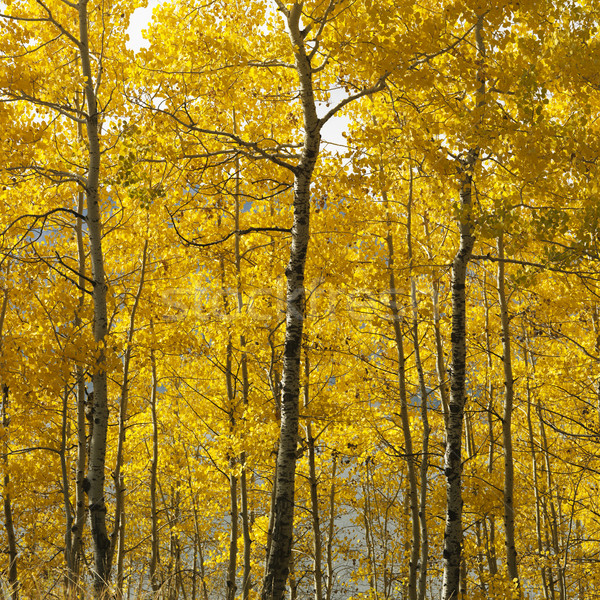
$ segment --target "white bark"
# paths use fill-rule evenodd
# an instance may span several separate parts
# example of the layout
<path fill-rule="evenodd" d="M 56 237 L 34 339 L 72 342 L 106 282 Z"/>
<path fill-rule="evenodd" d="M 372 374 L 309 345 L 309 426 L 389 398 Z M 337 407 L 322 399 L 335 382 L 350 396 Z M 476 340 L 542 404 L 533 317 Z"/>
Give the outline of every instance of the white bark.
<path fill-rule="evenodd" d="M 105 279 L 104 262 L 102 247 L 102 227 L 99 192 L 100 168 L 101 154 L 99 136 L 99 120 L 95 84 L 91 66 L 88 32 L 87 0 L 80 0 L 78 4 L 79 24 L 79 47 L 82 72 L 85 82 L 84 90 L 87 112 L 85 117 L 88 143 L 88 169 L 85 185 L 87 216 L 93 284 L 92 292 L 94 312 L 93 323 L 94 335 L 98 356 L 93 374 L 93 403 L 92 407 L 93 431 L 91 438 L 87 478 L 88 484 L 89 511 L 94 557 L 94 586 L 97 596 L 102 596 L 107 583 L 107 571 L 110 543 L 106 528 L 105 479 L 105 464 L 108 421 L 107 374 L 105 368 L 104 342 L 109 330 L 106 299 L 107 287 Z"/>
<path fill-rule="evenodd" d="M 459 217 L 460 245 L 452 264 L 452 325 L 451 340 L 452 350 L 449 409 L 446 427 L 446 448 L 444 460 L 444 471 L 446 478 L 446 495 L 447 501 L 443 553 L 443 563 L 442 600 L 457 600 L 460 594 L 462 541 L 463 536 L 462 525 L 462 437 L 464 409 L 466 400 L 465 380 L 466 376 L 466 285 L 467 269 L 472 253 L 475 241 L 473 228 L 472 201 L 473 172 L 478 159 L 479 151 L 476 147 L 468 151 L 466 155 L 460 162 L 460 190 Z M 483 24 L 483 16 L 478 16 L 475 31 L 476 44 L 479 62 L 477 101 L 477 107 L 482 109 L 485 104 L 485 77 L 483 67 L 485 52 L 482 36 Z"/>
<path fill-rule="evenodd" d="M 299 411 L 300 361 L 305 310 L 304 274 L 309 242 L 310 200 L 310 185 L 314 168 L 319 154 L 321 124 L 317 116 L 312 80 L 313 71 L 304 47 L 304 41 L 299 25 L 302 3 L 295 3 L 289 11 L 284 7 L 291 43 L 294 48 L 304 123 L 304 143 L 301 159 L 294 171 L 294 189 L 292 239 L 289 263 L 286 269 L 287 284 L 286 301 L 286 328 L 284 348 L 281 401 L 281 420 L 275 484 L 276 492 L 274 504 L 272 508 L 274 518 L 271 543 L 262 593 L 262 600 L 283 600 L 292 548 L 295 489 L 295 477 Z"/>
<path fill-rule="evenodd" d="M 470 154 L 473 157 L 462 176 L 460 194 L 462 218 L 459 224 L 461 236 L 460 247 L 453 261 L 452 276 L 452 358 L 449 409 L 446 430 L 446 448 L 444 462 L 444 472 L 447 480 L 446 489 L 447 504 L 446 513 L 443 556 L 444 569 L 442 588 L 442 600 L 457 600 L 459 596 L 460 582 L 460 570 L 462 547 L 462 510 L 463 506 L 461 477 L 462 471 L 462 436 L 464 409 L 466 397 L 465 383 L 466 371 L 466 280 L 467 267 L 474 245 L 471 219 L 472 169 L 476 154 Z"/>

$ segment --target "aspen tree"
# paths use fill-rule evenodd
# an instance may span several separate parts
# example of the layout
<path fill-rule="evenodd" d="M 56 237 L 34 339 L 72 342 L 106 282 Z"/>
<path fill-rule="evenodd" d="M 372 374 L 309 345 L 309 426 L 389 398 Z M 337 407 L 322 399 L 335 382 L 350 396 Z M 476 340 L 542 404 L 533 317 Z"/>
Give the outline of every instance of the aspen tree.
<path fill-rule="evenodd" d="M 419 513 L 422 509 L 419 503 L 419 492 L 417 480 L 416 464 L 411 431 L 411 426 L 408 411 L 408 402 L 406 386 L 406 364 L 404 352 L 404 336 L 401 329 L 403 319 L 400 314 L 396 280 L 394 271 L 396 267 L 393 238 L 389 229 L 390 223 L 389 204 L 387 194 L 383 192 L 384 201 L 388 209 L 387 217 L 388 233 L 386 239 L 388 254 L 389 276 L 389 307 L 392 317 L 395 340 L 398 357 L 398 381 L 401 421 L 403 434 L 409 486 L 409 497 L 411 517 L 411 554 L 409 562 L 408 589 L 408 600 L 417 600 L 417 581 L 418 569 L 421 547 L 421 534 Z M 412 202 L 412 179 L 409 190 L 409 203 Z M 422 403 L 427 399 L 421 399 Z"/>
<path fill-rule="evenodd" d="M 462 542 L 462 511 L 463 507 L 461 478 L 462 464 L 462 437 L 464 410 L 466 398 L 466 292 L 467 270 L 475 241 L 474 234 L 473 201 L 474 170 L 479 157 L 479 147 L 471 147 L 459 161 L 460 192 L 459 217 L 460 245 L 453 261 L 452 274 L 452 352 L 449 407 L 446 433 L 447 437 L 444 470 L 447 481 L 447 501 L 443 556 L 444 568 L 442 600 L 456 600 L 459 596 L 460 574 Z M 484 71 L 485 49 L 483 39 L 484 16 L 478 14 L 474 33 L 479 64 L 477 98 L 476 106 L 479 111 L 485 105 L 485 76 Z"/>
<path fill-rule="evenodd" d="M 2 422 L 2 448 L 4 473 L 3 478 L 3 498 L 4 520 L 8 544 L 8 579 L 10 600 L 19 600 L 19 582 L 17 541 L 14 524 L 11 496 L 11 480 L 9 462 L 9 426 L 10 422 L 9 405 L 9 386 L 3 381 L 2 386 L 2 406 L 1 410 Z M 0 310 L 0 347 L 2 349 L 4 333 L 4 325 L 8 304 L 9 292 L 7 287 L 3 291 L 2 304 Z"/>
<path fill-rule="evenodd" d="M 515 544 L 514 501 L 514 468 L 512 442 L 512 417 L 514 398 L 514 384 L 511 349 L 508 305 L 505 282 L 504 247 L 504 239 L 502 233 L 498 239 L 498 261 L 497 284 L 502 330 L 505 397 L 502 427 L 503 433 L 504 461 L 504 517 L 505 539 L 507 572 L 511 581 L 519 587 L 519 576 L 517 562 L 517 554 Z"/>

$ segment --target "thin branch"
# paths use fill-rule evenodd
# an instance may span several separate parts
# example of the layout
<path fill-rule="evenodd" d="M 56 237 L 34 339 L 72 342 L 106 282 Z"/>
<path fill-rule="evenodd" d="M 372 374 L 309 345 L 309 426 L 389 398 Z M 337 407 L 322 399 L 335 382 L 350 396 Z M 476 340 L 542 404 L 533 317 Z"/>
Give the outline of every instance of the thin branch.
<path fill-rule="evenodd" d="M 413 70 L 419 66 L 426 63 L 435 58 L 448 52 L 454 48 L 460 43 L 465 40 L 470 33 L 477 27 L 477 23 L 472 26 L 465 32 L 463 36 L 459 37 L 455 42 L 438 51 L 431 54 L 427 54 L 422 58 L 417 60 L 410 65 L 409 64 L 408 70 Z M 488 10 L 483 13 L 480 17 L 481 19 L 490 11 Z"/>
<path fill-rule="evenodd" d="M 202 243 L 196 242 L 183 236 L 179 230 L 171 213 L 169 213 L 174 229 L 178 236 L 185 244 L 196 247 L 203 248 L 221 244 L 230 238 L 235 235 L 245 235 L 250 233 L 271 232 L 276 232 L 291 233 L 291 228 L 271 227 L 252 227 L 241 230 L 234 230 L 221 239 L 212 242 Z"/>
<path fill-rule="evenodd" d="M 471 260 L 488 260 L 494 262 L 501 262 L 529 266 L 563 274 L 572 275 L 578 275 L 584 277 L 590 277 L 598 274 L 593 271 L 586 272 L 584 271 L 575 271 L 563 269 L 557 267 L 553 267 L 547 264 L 538 263 L 515 259 L 510 259 L 506 258 L 502 259 L 486 254 L 488 255 L 472 255 Z"/>
<path fill-rule="evenodd" d="M 52 13 L 48 7 L 40 0 L 36 0 L 37 4 L 44 8 L 48 15 L 48 19 L 47 20 L 54 24 L 61 32 L 79 48 L 80 46 L 80 41 L 76 38 L 59 23 L 54 17 Z"/>
<path fill-rule="evenodd" d="M 384 89 L 386 84 L 387 78 L 391 72 L 387 72 L 381 76 L 375 85 L 370 88 L 365 89 L 344 99 L 341 101 L 321 118 L 319 120 L 319 128 L 322 128 L 324 124 L 345 106 L 350 103 L 362 97 L 371 95 Z"/>
<path fill-rule="evenodd" d="M 95 286 L 96 282 L 90 278 L 89 278 L 67 264 L 61 257 L 57 251 L 55 251 L 55 256 L 56 254 L 57 259 L 61 265 L 73 273 L 77 275 L 82 277 L 82 278 L 93 286 Z M 87 291 L 78 284 L 76 283 L 77 287 L 83 291 Z"/>
<path fill-rule="evenodd" d="M 34 222 L 40 219 L 46 220 L 52 215 L 57 213 L 62 212 L 66 213 L 81 219 L 84 221 L 87 221 L 87 216 L 83 215 L 72 209 L 60 207 L 51 210 L 45 213 L 39 214 L 28 214 L 22 215 L 13 221 L 0 233 L 0 237 L 5 235 L 10 229 L 20 221 L 27 218 L 31 218 L 34 219 Z"/>
<path fill-rule="evenodd" d="M 185 122 L 174 113 L 142 103 L 148 109 L 167 116 L 189 130 L 195 132 L 202 133 L 220 138 L 224 138 L 235 144 L 240 148 L 245 148 L 274 163 L 296 174 L 298 167 L 259 147 L 258 142 L 250 142 L 233 133 L 222 131 L 208 129 L 196 126 L 192 121 L 191 116 L 188 114 L 190 122 Z M 255 158 L 257 157 L 240 149 L 241 154 L 250 158 Z"/>

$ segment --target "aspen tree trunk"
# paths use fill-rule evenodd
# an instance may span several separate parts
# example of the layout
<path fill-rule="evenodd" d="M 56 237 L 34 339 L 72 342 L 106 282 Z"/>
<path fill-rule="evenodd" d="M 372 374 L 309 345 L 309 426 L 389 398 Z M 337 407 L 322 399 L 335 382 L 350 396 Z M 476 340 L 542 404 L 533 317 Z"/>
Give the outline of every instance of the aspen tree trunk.
<path fill-rule="evenodd" d="M 510 339 L 510 328 L 505 283 L 504 250 L 504 239 L 502 233 L 497 241 L 499 263 L 498 261 L 497 279 L 498 293 L 502 330 L 504 379 L 505 391 L 505 398 L 502 428 L 503 434 L 504 458 L 504 516 L 506 561 L 508 577 L 519 588 L 519 578 L 515 540 L 514 507 L 514 469 L 512 439 L 512 417 L 514 397 L 514 385 Z"/>
<path fill-rule="evenodd" d="M 488 302 L 487 287 L 487 273 L 484 273 L 484 280 L 483 293 L 485 313 L 486 349 L 486 365 L 487 369 L 486 373 L 488 393 L 488 406 L 487 413 L 489 441 L 488 448 L 488 472 L 491 474 L 493 470 L 494 452 L 494 447 L 495 441 L 493 423 L 494 394 L 495 390 L 492 374 L 493 373 L 492 350 L 490 327 L 490 303 Z"/>
<path fill-rule="evenodd" d="M 5 471 L 3 483 L 3 506 L 4 510 L 5 524 L 8 546 L 8 578 L 11 600 L 18 600 L 19 596 L 18 561 L 18 553 L 13 518 L 12 503 L 10 489 L 11 484 L 10 480 L 8 456 L 8 444 L 7 440 L 9 420 L 8 413 L 8 399 L 9 393 L 8 386 L 3 385 L 2 392 L 2 420 L 4 431 L 4 471 Z"/>
<path fill-rule="evenodd" d="M 462 436 L 464 409 L 466 397 L 465 383 L 466 371 L 466 280 L 467 268 L 474 244 L 471 219 L 472 174 L 467 170 L 462 176 L 460 194 L 462 212 L 460 221 L 461 243 L 453 262 L 452 275 L 452 356 L 451 389 L 446 435 L 446 449 L 444 463 L 444 470 L 447 480 L 447 501 L 443 557 L 444 568 L 443 579 L 442 600 L 457 600 L 459 596 L 461 555 L 462 547 L 462 486 L 461 482 L 462 464 Z M 470 162 L 474 163 L 475 157 L 472 153 L 473 158 Z"/>
<path fill-rule="evenodd" d="M 294 49 L 304 123 L 304 144 L 300 161 L 294 170 L 294 187 L 292 241 L 289 263 L 286 269 L 287 284 L 286 303 L 286 328 L 284 348 L 281 400 L 281 419 L 275 488 L 276 492 L 274 504 L 271 509 L 274 514 L 271 546 L 267 560 L 267 567 L 261 595 L 262 600 L 283 600 L 292 548 L 295 490 L 295 476 L 299 413 L 300 366 L 303 327 L 305 314 L 305 299 L 304 276 L 309 240 L 310 196 L 310 185 L 314 168 L 319 154 L 321 124 L 317 116 L 312 79 L 313 70 L 305 50 L 304 38 L 300 30 L 300 20 L 303 2 L 295 2 L 289 11 L 281 4 L 282 11 L 286 18 L 291 42 Z"/>
<path fill-rule="evenodd" d="M 150 473 L 151 535 L 151 552 L 149 568 L 151 586 L 153 591 L 157 592 L 161 587 L 159 541 L 157 498 L 158 452 L 158 423 L 156 406 L 158 385 L 156 364 L 154 352 L 152 349 L 150 354 L 152 375 L 151 394 L 152 440 L 152 453 Z"/>
<path fill-rule="evenodd" d="M 440 397 L 445 426 L 447 424 L 449 408 L 448 407 L 449 403 L 448 396 L 446 368 L 444 363 L 444 359 L 441 330 L 441 324 L 439 304 L 439 293 L 440 283 L 439 278 L 435 278 L 432 282 L 431 296 L 432 300 L 435 345 L 436 351 L 435 357 L 436 372 Z M 429 243 L 430 239 L 429 225 L 426 217 L 424 220 L 424 226 L 426 238 Z M 427 247 L 426 251 L 429 259 L 433 258 L 431 251 Z"/>
<path fill-rule="evenodd" d="M 376 562 L 374 538 L 371 525 L 373 521 L 373 516 L 371 508 L 369 474 L 369 464 L 367 460 L 365 464 L 366 478 L 366 483 L 362 487 L 364 503 L 363 514 L 363 518 L 365 529 L 365 542 L 367 547 L 368 579 L 370 591 L 377 599 L 378 595 L 378 587 L 377 566 Z"/>
<path fill-rule="evenodd" d="M 116 596 L 117 600 L 122 597 L 125 526 L 125 487 L 121 469 L 123 463 L 129 393 L 129 374 L 137 311 L 144 286 L 147 260 L 148 241 L 145 240 L 142 253 L 140 278 L 132 306 L 127 334 L 127 340 L 123 366 L 123 381 L 121 387 L 121 399 L 119 405 L 117 455 L 112 476 L 115 488 L 116 503 L 115 510 L 115 521 L 111 536 L 111 540 L 107 571 L 110 575 L 114 555 L 118 544 L 116 588 Z"/>
<path fill-rule="evenodd" d="M 107 584 L 107 570 L 110 541 L 107 535 L 106 523 L 105 484 L 105 466 L 108 420 L 109 413 L 107 391 L 107 379 L 104 343 L 109 331 L 107 312 L 107 285 L 105 280 L 99 188 L 100 165 L 99 120 L 96 95 L 95 80 L 92 74 L 88 34 L 88 17 L 87 10 L 88 0 L 79 0 L 77 5 L 79 16 L 79 47 L 87 111 L 85 116 L 88 142 L 88 167 L 85 187 L 87 214 L 87 221 L 92 269 L 93 285 L 92 295 L 94 311 L 93 324 L 94 338 L 98 355 L 92 378 L 93 384 L 93 402 L 92 406 L 93 432 L 91 437 L 87 478 L 90 522 L 94 557 L 94 588 L 97 597 L 102 597 Z"/>
<path fill-rule="evenodd" d="M 2 388 L 2 425 L 3 429 L 2 444 L 2 450 L 4 467 L 3 490 L 3 503 L 8 549 L 8 579 L 10 600 L 19 600 L 18 555 L 16 537 L 14 527 L 11 494 L 8 436 L 10 419 L 8 410 L 9 398 L 9 389 L 7 385 L 3 383 Z M 8 289 L 5 289 L 3 295 L 2 306 L 0 310 L 0 347 L 2 346 L 3 330 L 4 323 L 8 302 Z"/>
<path fill-rule="evenodd" d="M 227 600 L 234 600 L 236 595 L 237 585 L 236 587 L 237 557 L 238 549 L 237 545 L 238 531 L 238 520 L 237 487 L 237 477 L 230 473 L 229 480 L 230 508 L 229 511 L 231 521 L 230 528 L 229 553 L 226 580 L 226 596 Z"/>
<path fill-rule="evenodd" d="M 407 222 L 407 243 L 410 278 L 412 314 L 412 323 L 413 345 L 419 385 L 419 393 L 421 401 L 422 440 L 421 461 L 419 472 L 419 491 L 418 510 L 420 526 L 420 565 L 418 585 L 418 600 L 425 600 L 427 585 L 427 573 L 429 548 L 426 506 L 427 500 L 427 488 L 429 457 L 429 445 L 430 427 L 428 417 L 428 391 L 426 385 L 420 351 L 419 330 L 419 313 L 416 281 L 413 271 L 412 216 L 413 188 L 413 171 L 410 167 L 410 183 Z"/>
<path fill-rule="evenodd" d="M 309 476 L 311 511 L 313 535 L 313 560 L 315 591 L 315 600 L 323 600 L 322 545 L 321 541 L 320 520 L 320 515 L 318 497 L 318 484 L 316 472 L 315 457 L 315 440 L 313 436 L 311 423 L 308 419 L 305 428 L 307 449 L 309 468 Z M 304 409 L 307 410 L 310 400 L 310 389 L 309 385 L 310 371 L 310 361 L 306 350 L 305 350 L 304 373 Z"/>
<path fill-rule="evenodd" d="M 327 543 L 326 550 L 327 572 L 327 579 L 326 600 L 331 600 L 333 591 L 334 579 L 333 552 L 333 542 L 335 526 L 335 484 L 337 469 L 337 457 L 334 452 L 332 459 L 332 468 L 331 485 L 329 495 L 329 521 Z"/>
<path fill-rule="evenodd" d="M 452 270 L 452 331 L 451 335 L 452 353 L 451 391 L 446 429 L 446 448 L 444 460 L 444 472 L 447 480 L 446 489 L 447 501 L 443 550 L 443 565 L 442 600 L 458 600 L 460 589 L 460 571 L 463 533 L 462 528 L 462 439 L 463 419 L 466 396 L 465 382 L 466 374 L 466 285 L 467 269 L 475 242 L 473 229 L 472 206 L 472 197 L 473 171 L 478 159 L 479 150 L 473 147 L 461 161 L 460 172 L 460 194 L 459 217 L 460 245 L 453 261 Z M 477 51 L 481 68 L 485 54 L 482 37 L 483 16 L 478 16 L 475 31 Z M 478 73 L 478 107 L 482 106 L 485 100 L 485 82 L 482 67 Z"/>
<path fill-rule="evenodd" d="M 286 303 L 286 322 L 281 389 L 281 421 L 274 487 L 275 499 L 271 508 L 273 526 L 261 595 L 261 600 L 283 600 L 292 548 L 295 487 L 296 452 L 298 432 L 302 334 L 305 315 L 305 298 L 304 277 L 310 234 L 310 187 L 314 170 L 319 154 L 322 127 L 339 109 L 357 98 L 375 93 L 384 88 L 385 76 L 381 77 L 377 84 L 345 99 L 320 119 L 317 114 L 312 78 L 314 73 L 322 69 L 326 62 L 315 68 L 311 62 L 318 52 L 321 33 L 327 21 L 329 9 L 321 22 L 317 20 L 318 30 L 311 49 L 307 48 L 305 40 L 310 28 L 301 29 L 301 21 L 304 0 L 296 0 L 289 9 L 282 0 L 275 0 L 278 9 L 286 20 L 289 37 L 294 54 L 296 74 L 298 78 L 298 96 L 302 107 L 304 141 L 298 163 L 294 166 L 284 163 L 294 176 L 292 241 L 289 261 L 285 272 L 287 280 Z M 283 164 L 273 157 L 278 164 Z"/>
<path fill-rule="evenodd" d="M 80 364 L 75 367 L 76 387 L 77 421 L 77 452 L 75 486 L 75 512 L 74 521 L 71 527 L 71 533 L 70 556 L 66 559 L 70 586 L 69 594 L 76 588 L 79 577 L 79 567 L 81 556 L 82 537 L 86 518 L 86 509 L 84 485 L 84 480 L 86 476 L 86 460 L 88 452 L 86 429 L 86 390 L 84 370 Z M 83 218 L 77 217 L 75 229 L 78 255 L 78 286 L 81 291 L 77 310 L 75 314 L 74 325 L 77 330 L 82 324 L 81 316 L 85 301 L 85 250 L 83 234 Z M 77 213 L 83 215 L 85 203 L 85 197 L 83 192 L 78 192 Z M 82 137 L 81 126 L 78 126 L 78 138 Z"/>
<path fill-rule="evenodd" d="M 527 404 L 527 419 L 532 467 L 532 473 L 534 485 L 535 514 L 536 530 L 536 538 L 538 555 L 541 557 L 544 550 L 544 545 L 542 535 L 542 521 L 541 510 L 540 487 L 540 476 L 538 470 L 538 464 L 532 414 L 532 395 L 529 372 L 527 372 L 526 382 Z M 545 600 L 550 600 L 548 581 L 547 566 L 541 566 L 541 574 Z M 529 352 L 525 346 L 524 353 L 524 358 L 527 367 L 530 363 Z"/>
<path fill-rule="evenodd" d="M 229 464 L 231 471 L 228 478 L 229 482 L 229 513 L 230 517 L 229 548 L 226 575 L 226 600 L 234 600 L 237 588 L 236 584 L 238 545 L 238 479 L 234 471 L 236 460 L 236 456 L 229 456 Z M 236 395 L 233 377 L 233 349 L 231 333 L 229 331 L 226 352 L 225 376 L 227 395 L 229 422 L 229 432 L 232 437 L 235 433 L 236 415 Z M 224 257 L 220 256 L 221 288 L 224 314 L 229 315 L 230 311 L 228 293 L 226 285 L 226 278 Z"/>
<path fill-rule="evenodd" d="M 202 587 L 202 596 L 204 600 L 209 600 L 208 595 L 208 590 L 206 582 L 204 560 L 200 535 L 200 529 L 198 515 L 198 508 L 196 504 L 196 500 L 195 495 L 192 496 L 194 528 L 194 559 L 196 565 L 196 559 L 199 564 L 200 576 Z M 192 584 L 192 598 L 195 599 L 196 595 L 196 568 L 194 566 Z"/>
<path fill-rule="evenodd" d="M 246 453 L 242 452 L 240 459 L 242 470 L 240 481 L 240 497 L 242 524 L 243 550 L 242 600 L 248 600 L 251 586 L 251 552 L 250 519 L 249 510 L 246 462 Z M 238 156 L 236 162 L 235 197 L 235 259 L 237 294 L 237 312 L 241 315 L 244 309 L 242 290 L 242 280 L 240 242 L 240 201 L 241 197 L 240 182 L 240 161 Z M 241 358 L 242 392 L 244 407 L 248 406 L 249 387 L 248 362 L 246 342 L 245 336 L 240 334 Z M 234 131 L 237 132 L 234 111 Z"/>
<path fill-rule="evenodd" d="M 61 464 L 61 484 L 63 496 L 63 505 L 65 516 L 64 555 L 66 567 L 66 573 L 64 578 L 65 596 L 69 598 L 73 584 L 73 566 L 70 561 L 72 552 L 72 534 L 73 518 L 71 507 L 69 488 L 69 469 L 67 459 L 67 450 L 69 423 L 68 412 L 69 390 L 66 385 L 63 392 L 61 416 L 61 442 L 59 455 Z"/>
<path fill-rule="evenodd" d="M 230 521 L 229 550 L 226 577 L 226 596 L 227 600 L 234 600 L 237 588 L 236 583 L 237 566 L 238 544 L 238 502 L 237 498 L 238 494 L 238 479 L 233 470 L 235 466 L 235 458 L 231 457 L 229 462 L 232 471 L 229 475 L 229 499 L 230 505 L 229 509 Z M 230 338 L 227 345 L 226 368 L 226 381 L 229 405 L 230 429 L 230 433 L 233 434 L 235 423 L 235 418 L 234 413 L 235 409 L 234 402 L 235 402 L 232 375 L 232 346 Z"/>
<path fill-rule="evenodd" d="M 388 211 L 388 232 L 386 240 L 388 252 L 389 282 L 389 307 L 392 317 L 398 364 L 398 382 L 400 405 L 400 412 L 409 485 L 409 500 L 411 519 L 411 548 L 408 569 L 408 600 L 417 600 L 417 580 L 421 538 L 417 477 L 408 409 L 405 367 L 404 342 L 400 323 L 402 319 L 398 307 L 398 296 L 396 288 L 394 271 L 395 267 L 393 237 L 389 230 L 390 224 L 390 217 Z M 384 191 L 383 196 L 386 206 L 389 206 L 387 195 Z"/>
<path fill-rule="evenodd" d="M 547 503 L 550 509 L 550 516 L 548 513 L 548 506 L 545 507 L 545 514 L 547 525 L 550 530 L 552 548 L 554 552 L 557 576 L 559 595 L 559 600 L 566 600 L 567 596 L 564 572 L 560 564 L 560 555 L 559 530 L 561 518 L 557 515 L 556 503 L 560 509 L 560 503 L 555 501 L 553 492 L 554 488 L 550 459 L 550 454 L 541 407 L 538 401 L 537 406 L 537 410 L 539 422 L 541 445 L 545 462 L 547 494 Z M 551 585 L 553 589 L 554 578 L 550 570 Z"/>
<path fill-rule="evenodd" d="M 449 407 L 448 380 L 444 360 L 441 330 L 441 322 L 439 304 L 439 290 L 440 284 L 439 279 L 435 279 L 432 283 L 432 300 L 433 310 L 434 330 L 436 350 L 436 371 L 443 414 L 445 423 L 448 421 Z"/>
<path fill-rule="evenodd" d="M 170 520 L 170 556 L 171 560 L 170 571 L 168 596 L 168 600 L 177 600 L 180 589 L 184 600 L 186 597 L 182 579 L 181 558 L 181 550 L 180 537 L 177 529 L 179 526 L 181 515 L 180 505 L 181 501 L 180 483 L 179 481 L 176 489 L 172 487 L 170 495 L 172 502 L 173 516 Z"/>
<path fill-rule="evenodd" d="M 539 432 L 540 436 L 539 449 L 544 460 L 546 471 L 546 497 L 540 495 L 541 510 L 544 516 L 545 526 L 543 527 L 544 539 L 546 548 L 552 549 L 555 557 L 558 557 L 559 549 L 557 530 L 553 525 L 557 526 L 556 512 L 554 506 L 552 495 L 552 473 L 551 475 L 547 441 L 540 402 L 536 402 L 536 411 L 539 422 Z M 555 600 L 556 596 L 554 571 L 551 565 L 546 566 L 548 592 L 551 599 Z M 530 357 L 530 363 L 534 381 L 535 379 L 535 363 L 529 345 L 529 340 L 526 335 L 526 351 L 525 358 Z M 559 594 L 560 600 L 566 600 L 566 595 L 562 579 L 559 572 L 557 580 L 559 584 Z M 552 515 L 551 519 L 548 514 L 548 503 L 550 503 Z M 533 428 L 529 436 L 533 441 Z M 548 529 L 550 529 L 551 540 L 549 537 Z"/>
<path fill-rule="evenodd" d="M 251 546 L 252 542 L 250 534 L 250 520 L 248 496 L 247 471 L 245 467 L 246 461 L 245 452 L 241 457 L 244 467 L 241 475 L 240 486 L 240 498 L 242 517 L 243 556 L 242 591 L 242 600 L 249 600 L 251 585 Z M 247 380 L 247 371 L 246 373 L 246 382 Z"/>
<path fill-rule="evenodd" d="M 8 547 L 8 577 L 10 600 L 18 600 L 19 596 L 18 561 L 18 555 L 16 539 L 14 528 L 11 492 L 8 437 L 10 420 L 9 413 L 9 389 L 6 384 L 2 384 L 2 396 L 1 419 L 3 431 L 2 436 L 2 452 L 4 467 L 3 492 L 3 504 Z M 3 340 L 4 322 L 8 305 L 8 288 L 4 288 L 3 292 L 2 305 L 0 309 L 0 349 L 2 348 Z M 64 458 L 66 441 L 64 436 L 61 457 Z M 63 418 L 63 437 L 66 425 Z"/>
<path fill-rule="evenodd" d="M 477 569 L 479 577 L 479 582 L 480 590 L 483 595 L 487 594 L 487 587 L 485 581 L 484 568 L 483 538 L 482 540 L 481 524 L 485 519 L 485 517 L 481 520 L 476 521 L 475 525 L 475 529 L 477 548 Z"/>

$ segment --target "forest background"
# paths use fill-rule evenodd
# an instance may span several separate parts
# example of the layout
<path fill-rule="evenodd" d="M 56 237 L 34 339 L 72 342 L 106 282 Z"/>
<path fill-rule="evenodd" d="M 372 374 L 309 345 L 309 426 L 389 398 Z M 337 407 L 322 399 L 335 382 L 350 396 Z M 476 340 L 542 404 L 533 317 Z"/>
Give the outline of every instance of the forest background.
<path fill-rule="evenodd" d="M 145 33 L 148 44 L 134 52 L 127 43 L 130 17 L 144 3 L 109 0 L 8 0 L 1 5 L 0 67 L 0 344 L 2 501 L 1 587 L 4 598 L 294 599 L 495 598 L 593 599 L 600 595 L 600 460 L 598 124 L 600 84 L 599 8 L 588 0 L 461 1 L 311 0 L 216 0 L 158 5 Z M 323 128 L 339 117 L 346 123 L 345 144 L 329 144 Z"/>

